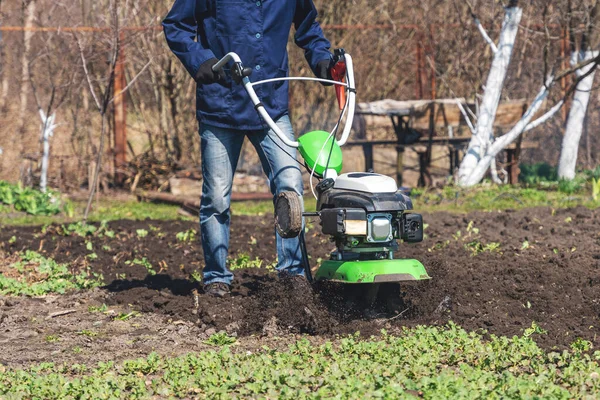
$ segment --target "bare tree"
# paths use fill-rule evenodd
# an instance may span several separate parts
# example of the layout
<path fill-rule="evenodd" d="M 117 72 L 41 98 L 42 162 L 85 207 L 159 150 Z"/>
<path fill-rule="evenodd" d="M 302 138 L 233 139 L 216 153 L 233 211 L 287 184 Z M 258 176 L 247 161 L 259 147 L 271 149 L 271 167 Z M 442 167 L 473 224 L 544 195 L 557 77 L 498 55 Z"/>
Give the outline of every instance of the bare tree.
<path fill-rule="evenodd" d="M 473 136 L 459 170 L 458 183 L 463 186 L 471 186 L 480 182 L 493 164 L 497 155 L 526 131 L 530 130 L 549 120 L 564 105 L 564 99 L 560 100 L 538 119 L 532 119 L 540 110 L 552 87 L 565 76 L 585 67 L 595 68 L 598 62 L 598 57 L 591 58 L 557 74 L 548 66 L 548 62 L 544 59 L 544 69 L 547 74 L 543 83 L 537 94 L 520 120 L 507 133 L 496 139 L 493 136 L 491 130 L 500 96 L 506 71 L 510 58 L 503 56 L 504 61 L 497 61 L 502 48 L 507 43 L 512 46 L 515 41 L 509 42 L 510 38 L 502 40 L 511 29 L 510 21 L 518 20 L 519 10 L 517 1 L 511 1 L 506 9 L 505 21 L 500 34 L 501 39 L 488 77 L 488 83 L 485 88 L 482 103 L 478 113 L 476 132 Z M 578 84 L 589 75 L 589 71 L 578 77 L 576 84 Z M 482 26 L 477 27 L 483 32 Z M 574 86 L 569 90 L 571 94 Z M 502 82 L 498 82 L 501 78 Z"/>
<path fill-rule="evenodd" d="M 78 85 L 76 69 L 68 63 L 63 62 L 62 58 L 57 56 L 57 51 L 68 52 L 69 47 L 56 31 L 47 34 L 39 54 L 31 59 L 27 68 L 32 91 L 37 107 L 41 123 L 42 163 L 40 181 L 40 191 L 46 191 L 49 164 L 50 140 L 56 127 L 56 112 L 65 102 L 72 90 L 76 89 Z"/>
<path fill-rule="evenodd" d="M 564 134 L 558 169 L 558 174 L 559 178 L 568 179 L 574 179 L 577 162 L 579 145 L 585 121 L 585 117 L 592 89 L 595 73 L 596 63 L 590 63 L 581 68 L 576 70 L 576 77 L 581 78 L 575 90 Z M 600 21 L 599 4 L 600 2 L 596 0 L 591 7 L 586 25 L 586 29 L 582 35 L 581 40 L 581 44 L 579 53 L 575 48 L 574 43 L 575 38 L 573 34 L 571 40 L 573 41 L 571 63 L 575 66 L 579 60 L 587 61 L 596 58 L 599 54 L 598 47 L 600 43 L 600 36 L 597 25 Z M 571 3 L 569 0 L 569 10 Z"/>

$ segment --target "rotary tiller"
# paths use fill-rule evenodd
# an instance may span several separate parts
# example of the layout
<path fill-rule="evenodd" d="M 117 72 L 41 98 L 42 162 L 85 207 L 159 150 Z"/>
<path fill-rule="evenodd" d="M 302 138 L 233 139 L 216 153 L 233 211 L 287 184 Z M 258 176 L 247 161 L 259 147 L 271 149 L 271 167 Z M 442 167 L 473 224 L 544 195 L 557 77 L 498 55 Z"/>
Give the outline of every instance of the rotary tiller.
<path fill-rule="evenodd" d="M 232 76 L 234 81 L 243 84 L 255 107 L 263 119 L 286 145 L 298 149 L 312 178 L 316 176 L 320 181 L 313 190 L 317 203 L 316 212 L 303 212 L 301 199 L 294 192 L 284 192 L 278 195 L 275 201 L 275 226 L 280 235 L 286 238 L 300 236 L 306 274 L 309 280 L 326 280 L 350 284 L 370 284 L 368 292 L 372 302 L 380 283 L 395 283 L 430 279 L 422 263 L 417 260 L 397 257 L 399 242 L 412 243 L 423 241 L 423 222 L 421 214 L 411 213 L 412 203 L 409 197 L 398 190 L 395 180 L 387 176 L 374 173 L 353 172 L 342 174 L 342 148 L 349 136 L 354 115 L 356 95 L 352 59 L 343 49 L 336 49 L 334 57 L 333 80 L 304 77 L 285 77 L 253 82 L 248 79 L 253 69 L 244 67 L 236 53 L 229 53 L 213 67 L 215 71 L 223 67 L 228 61 L 233 61 Z M 312 131 L 301 136 L 295 141 L 289 139 L 283 134 L 262 105 L 253 88 L 257 85 L 282 80 L 300 80 L 334 83 L 341 111 L 338 122 L 332 131 Z M 318 217 L 323 233 L 330 236 L 336 247 L 329 257 L 318 266 L 313 276 L 308 260 L 303 232 L 303 217 Z M 345 114 L 347 114 L 343 131 L 339 140 L 335 137 L 339 126 Z"/>

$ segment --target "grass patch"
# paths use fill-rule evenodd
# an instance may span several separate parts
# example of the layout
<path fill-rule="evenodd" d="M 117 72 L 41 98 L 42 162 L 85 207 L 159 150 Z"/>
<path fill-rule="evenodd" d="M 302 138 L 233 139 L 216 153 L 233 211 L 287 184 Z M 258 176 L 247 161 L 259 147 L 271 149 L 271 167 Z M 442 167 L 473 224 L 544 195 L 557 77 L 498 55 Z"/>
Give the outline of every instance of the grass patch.
<path fill-rule="evenodd" d="M 487 211 L 527 208 L 545 206 L 556 208 L 567 208 L 581 205 L 591 208 L 600 207 L 600 200 L 593 199 L 590 193 L 571 192 L 570 195 L 558 189 L 558 184 L 541 184 L 537 187 L 522 187 L 505 185 L 499 186 L 486 183 L 470 188 L 462 188 L 455 186 L 447 186 L 442 189 L 413 189 L 411 197 L 415 209 L 424 212 L 444 211 L 465 213 L 476 210 Z"/>
<path fill-rule="evenodd" d="M 498 186 L 486 183 L 467 189 L 454 186 L 447 186 L 442 189 L 431 189 L 417 188 L 413 189 L 411 196 L 415 208 L 422 212 L 447 211 L 464 213 L 480 209 L 486 211 L 546 206 L 557 208 L 564 208 L 582 205 L 592 208 L 600 207 L 600 183 L 594 186 L 595 180 L 590 180 L 583 189 L 573 183 L 542 182 L 534 187 Z M 186 220 L 197 221 L 197 216 L 187 217 L 179 214 L 179 207 L 174 205 L 149 203 L 145 202 L 113 200 L 101 200 L 91 212 L 89 222 L 98 222 L 124 219 L 141 220 L 147 219 L 166 220 Z M 30 225 L 71 224 L 81 221 L 85 203 L 74 201 L 72 217 L 62 214 L 51 216 L 16 215 L 11 208 L 0 206 L 0 225 Z M 269 215 L 273 213 L 273 206 L 270 200 L 255 201 L 232 202 L 231 209 L 234 215 Z M 309 211 L 315 211 L 316 201 L 312 196 L 307 195 L 304 199 L 305 209 Z M 189 232 L 187 237 L 178 240 L 189 239 Z"/>
<path fill-rule="evenodd" d="M 28 251 L 19 255 L 10 257 L 3 257 L 0 266 L 0 295 L 16 295 L 39 296 L 51 293 L 64 293 L 69 290 L 75 290 L 88 289 L 102 285 L 103 281 L 102 275 L 91 273 L 86 266 L 75 268 L 66 264 L 60 264 L 33 251 Z"/>
<path fill-rule="evenodd" d="M 589 342 L 583 345 L 577 341 L 570 351 L 547 352 L 539 348 L 531 337 L 540 331 L 529 331 L 521 337 L 508 338 L 491 335 L 488 341 L 476 333 L 469 333 L 450 323 L 447 327 L 418 327 L 405 330 L 400 337 L 385 335 L 364 341 L 352 336 L 315 346 L 303 339 L 290 346 L 287 351 L 270 350 L 267 346 L 256 352 L 234 352 L 226 345 L 219 349 L 173 358 L 165 358 L 153 353 L 146 358 L 126 361 L 120 364 L 100 363 L 95 367 L 75 364 L 58 365 L 46 363 L 24 369 L 11 369 L 0 366 L 0 395 L 17 395 L 27 398 L 89 397 L 94 398 L 153 398 L 157 397 L 196 398 L 374 398 L 401 398 L 417 395 L 428 398 L 597 398 L 600 393 L 600 352 L 588 353 Z M 224 343 L 220 337 L 213 342 Z"/>

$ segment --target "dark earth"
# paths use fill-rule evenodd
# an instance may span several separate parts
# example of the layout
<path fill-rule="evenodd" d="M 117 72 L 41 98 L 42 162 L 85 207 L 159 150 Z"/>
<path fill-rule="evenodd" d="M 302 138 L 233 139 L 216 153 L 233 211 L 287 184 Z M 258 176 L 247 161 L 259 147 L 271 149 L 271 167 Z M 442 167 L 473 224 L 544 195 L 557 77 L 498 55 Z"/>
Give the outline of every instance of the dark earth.
<path fill-rule="evenodd" d="M 233 265 L 245 259 L 262 261 L 261 268 L 236 268 L 231 297 L 221 299 L 204 296 L 201 284 L 191 277 L 202 269 L 202 252 L 198 237 L 191 241 L 179 241 L 176 234 L 198 228 L 197 223 L 188 221 L 113 221 L 107 226 L 116 233 L 114 238 L 62 236 L 60 226 L 40 227 L 0 227 L 0 256 L 8 260 L 17 252 L 28 249 L 37 251 L 60 262 L 89 265 L 92 270 L 103 274 L 107 286 L 89 291 L 33 298 L 0 296 L 0 364 L 21 365 L 43 361 L 93 362 L 143 356 L 154 350 L 162 354 L 181 354 L 210 347 L 203 340 L 220 330 L 238 338 L 238 348 L 248 351 L 267 345 L 274 347 L 284 346 L 303 335 L 316 343 L 359 331 L 364 336 L 377 335 L 382 329 L 401 335 L 402 327 L 420 325 L 444 325 L 450 320 L 468 330 L 503 336 L 522 335 L 534 322 L 547 332 L 532 336 L 545 349 L 563 349 L 579 338 L 591 341 L 596 349 L 600 346 L 600 211 L 581 207 L 572 209 L 535 208 L 516 211 L 425 214 L 426 238 L 421 244 L 401 245 L 402 257 L 422 260 L 432 280 L 401 285 L 401 294 L 389 286 L 380 291 L 380 301 L 367 308 L 358 300 L 363 286 L 344 287 L 320 284 L 307 287 L 288 280 L 280 280 L 272 268 L 275 258 L 274 230 L 272 216 L 233 216 L 230 253 Z M 316 223 L 308 226 L 307 243 L 313 266 L 333 248 Z M 145 257 L 157 275 L 150 275 L 146 267 L 127 262 Z M 89 261 L 86 240 L 91 240 L 97 259 Z M 124 322 L 114 317 L 132 311 L 140 312 Z M 89 306 L 108 305 L 108 312 L 90 312 Z M 139 229 L 147 230 L 147 236 L 139 237 Z M 390 296 L 396 308 L 387 307 Z M 55 315 L 63 310 L 71 313 Z"/>

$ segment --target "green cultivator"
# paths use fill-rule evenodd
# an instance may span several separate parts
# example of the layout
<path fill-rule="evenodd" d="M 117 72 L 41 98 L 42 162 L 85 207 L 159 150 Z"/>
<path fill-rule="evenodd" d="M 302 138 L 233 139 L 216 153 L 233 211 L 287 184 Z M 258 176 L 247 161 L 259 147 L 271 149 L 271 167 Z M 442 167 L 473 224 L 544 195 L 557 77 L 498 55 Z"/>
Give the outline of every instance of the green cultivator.
<path fill-rule="evenodd" d="M 336 247 L 327 260 L 317 267 L 314 280 L 328 280 L 352 284 L 370 284 L 369 293 L 377 292 L 378 284 L 425 280 L 430 278 L 422 264 L 418 260 L 397 258 L 399 247 L 398 241 L 409 243 L 420 242 L 423 238 L 423 224 L 422 215 L 408 212 L 412 209 L 412 201 L 399 190 L 394 179 L 380 174 L 355 172 L 342 174 L 342 152 L 340 147 L 346 143 L 351 129 L 355 106 L 355 89 L 352 58 L 339 48 L 335 53 L 335 65 L 332 71 L 333 80 L 290 77 L 270 79 L 253 83 L 249 81 L 250 69 L 244 68 L 238 56 L 233 53 L 227 55 L 213 68 L 220 69 L 231 59 L 234 63 L 233 72 L 245 87 L 257 110 L 268 125 L 287 146 L 298 148 L 311 175 L 320 179 L 313 192 L 317 200 L 317 210 L 313 212 L 303 212 L 300 198 L 295 193 L 285 192 L 278 196 L 275 203 L 276 228 L 282 237 L 294 237 L 300 234 L 307 278 L 313 279 L 308 261 L 303 234 L 303 217 L 318 217 L 324 234 L 330 235 Z M 290 140 L 282 133 L 263 107 L 252 86 L 278 80 L 301 80 L 324 81 L 335 84 L 341 112 L 338 122 L 332 132 L 313 131 L 301 136 L 297 141 Z M 345 124 L 340 139 L 336 139 L 337 128 L 346 114 Z"/>

